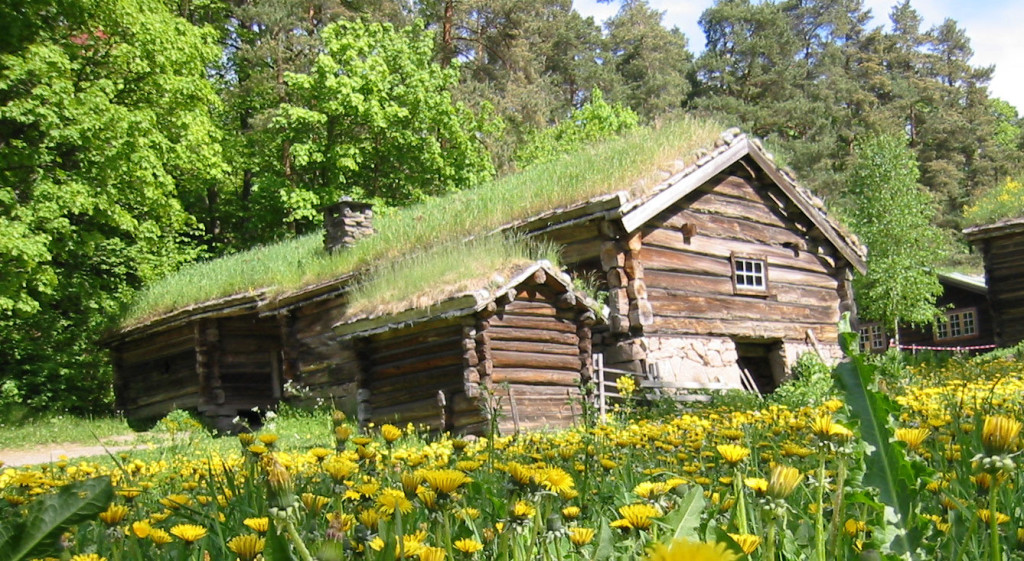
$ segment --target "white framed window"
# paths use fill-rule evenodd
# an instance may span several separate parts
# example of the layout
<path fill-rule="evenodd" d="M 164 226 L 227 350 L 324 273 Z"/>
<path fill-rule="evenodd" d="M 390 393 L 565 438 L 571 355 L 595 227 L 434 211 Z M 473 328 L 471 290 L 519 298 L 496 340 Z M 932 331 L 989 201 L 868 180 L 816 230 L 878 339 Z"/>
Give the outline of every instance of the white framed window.
<path fill-rule="evenodd" d="M 738 293 L 767 293 L 767 264 L 764 259 L 733 256 L 732 261 L 734 291 Z"/>
<path fill-rule="evenodd" d="M 977 330 L 977 313 L 975 308 L 966 308 L 949 311 L 945 313 L 943 318 L 937 323 L 935 331 L 935 340 L 945 340 L 976 337 L 978 333 Z"/>
<path fill-rule="evenodd" d="M 862 353 L 876 352 L 885 350 L 887 347 L 887 343 L 885 335 L 885 331 L 880 324 L 876 323 L 862 325 L 859 331 L 860 337 L 860 349 Z"/>

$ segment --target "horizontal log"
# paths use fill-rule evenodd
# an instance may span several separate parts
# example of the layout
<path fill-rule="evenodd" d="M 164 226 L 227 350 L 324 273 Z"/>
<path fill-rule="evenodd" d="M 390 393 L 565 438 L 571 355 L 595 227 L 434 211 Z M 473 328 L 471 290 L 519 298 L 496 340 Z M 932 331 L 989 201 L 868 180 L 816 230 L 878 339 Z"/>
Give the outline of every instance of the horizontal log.
<path fill-rule="evenodd" d="M 785 321 L 757 321 L 726 319 L 698 319 L 660 316 L 656 315 L 653 324 L 644 330 L 646 335 L 655 336 L 661 334 L 715 335 L 770 339 L 779 339 L 803 341 L 807 329 L 813 329 L 820 342 L 833 343 L 838 342 L 838 332 L 834 323 L 820 324 Z"/>
<path fill-rule="evenodd" d="M 694 211 L 751 221 L 762 224 L 788 228 L 792 223 L 783 210 L 775 207 L 770 207 L 762 202 L 747 201 L 718 195 L 712 192 L 695 197 L 686 207 Z M 681 209 L 684 205 L 680 205 L 675 209 Z M 691 197 L 687 197 L 688 202 Z"/>
<path fill-rule="evenodd" d="M 651 303 L 659 316 L 667 316 L 716 319 L 740 319 L 759 320 L 775 318 L 796 322 L 817 323 L 833 323 L 839 321 L 838 307 L 807 304 L 787 304 L 756 297 L 716 297 L 676 295 L 670 299 L 655 299 L 652 294 Z"/>
<path fill-rule="evenodd" d="M 500 326 L 495 326 L 486 332 L 488 342 L 507 341 L 525 341 L 558 344 L 574 345 L 578 343 L 579 337 L 574 331 L 562 330 L 553 330 L 529 328 L 519 328 Z"/>
<path fill-rule="evenodd" d="M 735 298 L 731 279 L 724 279 L 694 275 L 661 273 L 651 281 L 664 284 L 648 285 L 648 301 L 660 302 L 681 297 L 701 296 L 711 298 Z M 839 296 L 835 289 L 815 287 L 809 283 L 805 285 L 796 285 L 770 281 L 768 293 L 778 303 L 809 303 L 839 308 Z"/>
<path fill-rule="evenodd" d="M 767 225 L 740 218 L 723 217 L 705 213 L 700 213 L 684 209 L 662 222 L 649 224 L 644 230 L 645 234 L 662 228 L 681 232 L 686 225 L 694 225 L 696 229 L 695 236 L 774 244 L 780 246 L 784 244 L 806 244 L 807 240 L 801 227 L 792 225 L 785 227 L 778 225 Z"/>
<path fill-rule="evenodd" d="M 600 254 L 603 242 L 599 239 L 591 239 L 585 241 L 575 242 L 563 245 L 559 251 L 560 261 L 564 264 L 574 264 L 579 263 L 597 258 Z"/>
<path fill-rule="evenodd" d="M 387 406 L 374 407 L 373 412 L 373 416 L 379 418 L 386 418 L 397 415 L 404 417 L 424 417 L 435 413 L 439 418 L 443 409 L 438 405 L 436 395 L 431 395 L 430 397 L 396 404 Z"/>
<path fill-rule="evenodd" d="M 505 341 L 499 340 L 492 343 L 492 352 L 497 351 L 510 351 L 547 354 L 577 356 L 580 354 L 578 344 L 555 344 L 540 342 L 521 341 L 511 340 Z"/>
<path fill-rule="evenodd" d="M 506 383 L 537 385 L 575 387 L 579 385 L 580 376 L 579 372 L 572 372 L 553 370 L 543 370 L 535 368 L 524 369 L 506 368 L 496 368 L 492 376 L 492 382 L 496 384 Z"/>
<path fill-rule="evenodd" d="M 438 350 L 454 348 L 462 344 L 463 334 L 454 330 L 448 330 L 436 333 L 431 337 L 416 338 L 405 341 L 371 344 L 369 348 L 369 354 L 373 356 L 375 361 L 388 362 L 403 360 L 412 357 L 428 354 L 435 354 Z"/>
<path fill-rule="evenodd" d="M 795 257 L 792 249 L 761 243 L 700 236 L 696 236 L 685 241 L 681 232 L 664 229 L 658 229 L 645 237 L 645 247 L 656 247 L 675 251 L 685 254 L 695 254 L 721 258 L 727 260 L 733 255 L 747 255 L 765 258 L 770 266 L 782 266 L 794 269 L 800 269 L 825 274 L 830 272 L 831 266 L 819 256 L 806 252 L 801 252 Z"/>
<path fill-rule="evenodd" d="M 370 360 L 373 365 L 370 369 L 369 374 L 373 379 L 378 380 L 396 376 L 400 376 L 414 372 L 419 372 L 447 366 L 463 365 L 463 357 L 460 348 L 447 348 L 433 354 L 410 358 L 394 362 L 379 363 L 371 353 Z"/>
<path fill-rule="evenodd" d="M 417 391 L 418 386 L 425 385 L 446 385 L 461 384 L 464 367 L 460 364 L 448 366 L 417 370 L 404 375 L 385 378 L 380 378 L 370 375 L 365 381 L 365 386 L 373 392 L 383 392 L 406 388 L 412 391 Z M 435 391 L 442 388 L 436 386 Z"/>
<path fill-rule="evenodd" d="M 535 368 L 559 370 L 569 370 L 577 372 L 581 366 L 579 356 L 567 356 L 520 352 L 501 351 L 495 350 L 492 354 L 492 360 L 495 368 Z"/>
<path fill-rule="evenodd" d="M 371 388 L 367 400 L 375 410 L 379 407 L 389 406 L 404 403 L 421 399 L 425 399 L 424 395 L 428 395 L 434 400 L 438 391 L 452 392 L 461 390 L 463 386 L 460 374 L 439 379 L 435 378 L 428 381 L 423 381 L 414 386 L 398 387 L 383 389 Z"/>
<path fill-rule="evenodd" d="M 492 328 L 499 327 L 507 327 L 544 330 L 549 331 L 555 331 L 567 333 L 574 333 L 576 329 L 574 322 L 555 318 L 538 318 L 513 315 L 496 316 L 490 320 Z"/>
<path fill-rule="evenodd" d="M 135 363 L 153 360 L 167 357 L 182 353 L 194 353 L 195 343 L 194 333 L 190 332 L 173 337 L 156 339 L 141 339 L 147 344 L 120 345 L 114 348 L 120 361 L 126 363 Z"/>

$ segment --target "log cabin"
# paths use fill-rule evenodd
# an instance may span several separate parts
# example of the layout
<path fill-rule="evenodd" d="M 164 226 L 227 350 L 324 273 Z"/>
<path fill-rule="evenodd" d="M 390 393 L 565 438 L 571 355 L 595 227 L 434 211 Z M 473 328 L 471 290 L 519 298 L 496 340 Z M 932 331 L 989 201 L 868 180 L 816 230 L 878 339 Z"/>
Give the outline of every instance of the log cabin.
<path fill-rule="evenodd" d="M 624 190 L 510 226 L 527 234 L 545 237 L 563 246 L 562 262 L 571 273 L 598 276 L 608 292 L 609 315 L 607 325 L 594 331 L 595 352 L 603 352 L 605 364 L 643 376 L 654 370 L 664 379 L 691 385 L 695 383 L 770 392 L 785 378 L 790 367 L 803 352 L 816 351 L 829 361 L 839 360 L 837 324 L 842 312 L 856 312 L 851 283 L 854 273 L 865 271 L 865 249 L 826 211 L 822 202 L 797 184 L 790 173 L 778 167 L 759 142 L 731 129 L 693 163 L 668 171 L 657 185 L 638 194 Z"/>
<path fill-rule="evenodd" d="M 926 351 L 977 353 L 988 351 L 995 347 L 995 335 L 993 327 L 993 314 L 989 303 L 987 286 L 983 277 L 958 273 L 937 273 L 938 280 L 944 291 L 935 304 L 942 312 L 942 317 L 933 326 L 915 327 L 900 327 L 899 339 L 900 350 L 911 352 Z M 884 329 L 877 323 L 860 323 L 861 352 L 884 352 L 888 347 L 889 341 Z"/>
<path fill-rule="evenodd" d="M 984 260 L 985 276 L 988 289 L 988 296 L 993 316 L 994 340 L 999 347 L 1009 347 L 1024 341 L 1024 216 L 1000 221 L 993 224 L 967 228 L 964 232 L 966 239 L 980 251 Z"/>
<path fill-rule="evenodd" d="M 855 312 L 851 282 L 854 271 L 864 271 L 865 250 L 789 172 L 779 167 L 757 141 L 732 128 L 697 154 L 685 155 L 669 167 L 649 171 L 644 182 L 510 221 L 493 231 L 546 240 L 561 247 L 561 265 L 572 277 L 594 280 L 607 296 L 606 316 L 598 319 L 552 265 L 540 265 L 493 298 L 465 295 L 436 305 L 375 316 L 352 316 L 350 294 L 363 271 L 342 271 L 332 278 L 284 292 L 267 288 L 197 304 L 124 327 L 107 338 L 114 357 L 118 406 L 133 420 L 152 420 L 176 407 L 195 408 L 220 428 L 230 428 L 232 418 L 254 407 L 273 406 L 282 396 L 282 383 L 295 381 L 358 416 L 361 421 L 422 422 L 436 428 L 480 432 L 485 422 L 477 412 L 499 398 L 504 430 L 565 425 L 574 417 L 564 409 L 592 368 L 594 353 L 603 353 L 603 364 L 644 376 L 654 373 L 667 381 L 772 391 L 802 352 L 815 351 L 827 359 L 840 358 L 836 325 L 842 312 Z M 370 206 L 342 200 L 325 211 L 325 251 L 340 251 L 374 232 Z M 493 393 L 504 381 L 512 391 L 504 396 Z M 476 299 L 452 313 L 447 306 L 465 302 Z M 406 346 L 423 350 L 409 356 Z"/>

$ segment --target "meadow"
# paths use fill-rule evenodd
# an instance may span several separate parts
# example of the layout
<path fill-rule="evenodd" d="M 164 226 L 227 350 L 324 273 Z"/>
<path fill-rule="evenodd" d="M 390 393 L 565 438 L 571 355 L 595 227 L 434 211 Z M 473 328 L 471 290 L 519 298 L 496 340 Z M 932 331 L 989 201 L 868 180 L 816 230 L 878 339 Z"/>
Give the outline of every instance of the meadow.
<path fill-rule="evenodd" d="M 275 418 L 262 429 L 235 437 L 212 438 L 181 413 L 162 423 L 177 438 L 160 450 L 21 468 L 0 468 L 0 560 L 57 559 L 78 561 L 191 560 L 436 560 L 567 561 L 600 560 L 827 560 L 908 558 L 991 561 L 1022 558 L 1024 487 L 1015 466 L 1024 409 L 1022 363 L 1011 356 L 954 359 L 940 365 L 877 369 L 861 356 L 836 370 L 837 387 L 765 402 L 732 395 L 680 409 L 626 398 L 609 417 L 560 432 L 474 438 L 425 434 L 410 426 L 356 427 L 340 413 L 320 412 L 292 425 Z M 621 392 L 630 393 L 630 380 L 622 380 Z"/>

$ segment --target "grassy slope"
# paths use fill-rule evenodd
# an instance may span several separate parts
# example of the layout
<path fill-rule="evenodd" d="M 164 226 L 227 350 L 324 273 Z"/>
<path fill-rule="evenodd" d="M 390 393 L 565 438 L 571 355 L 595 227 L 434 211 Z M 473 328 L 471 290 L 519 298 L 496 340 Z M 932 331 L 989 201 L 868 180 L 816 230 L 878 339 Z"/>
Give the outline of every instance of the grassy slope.
<path fill-rule="evenodd" d="M 322 251 L 320 234 L 301 237 L 208 262 L 191 265 L 145 289 L 134 302 L 123 323 L 138 324 L 170 310 L 224 296 L 265 288 L 284 292 L 360 269 L 488 232 L 516 220 L 619 190 L 641 191 L 661 179 L 658 171 L 672 166 L 677 160 L 693 160 L 695 150 L 711 146 L 724 127 L 713 121 L 684 118 L 657 129 L 644 128 L 615 140 L 599 144 L 561 159 L 463 191 L 412 206 L 381 213 L 374 222 L 378 233 L 362 240 L 349 250 L 327 255 Z"/>

